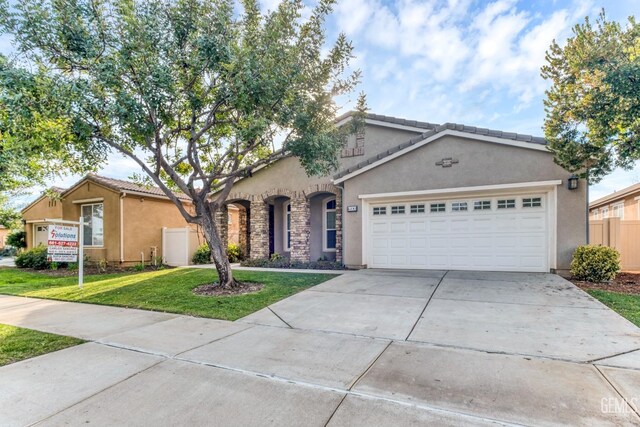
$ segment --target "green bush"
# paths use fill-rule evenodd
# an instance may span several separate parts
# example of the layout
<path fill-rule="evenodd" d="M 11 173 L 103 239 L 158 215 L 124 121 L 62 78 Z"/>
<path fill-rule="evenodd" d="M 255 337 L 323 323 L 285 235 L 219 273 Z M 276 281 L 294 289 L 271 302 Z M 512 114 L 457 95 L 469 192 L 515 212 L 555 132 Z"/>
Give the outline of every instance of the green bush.
<path fill-rule="evenodd" d="M 26 232 L 23 230 L 17 230 L 8 234 L 6 240 L 6 244 L 15 248 L 27 248 L 26 241 Z"/>
<path fill-rule="evenodd" d="M 22 268 L 32 268 L 38 270 L 46 269 L 50 268 L 50 263 L 47 259 L 47 247 L 40 245 L 35 248 L 18 253 L 15 259 L 15 263 L 17 267 Z"/>
<path fill-rule="evenodd" d="M 195 264 L 209 264 L 211 261 L 211 251 L 206 243 L 198 247 L 192 258 L 192 262 Z"/>
<path fill-rule="evenodd" d="M 240 246 L 232 243 L 228 245 L 227 252 L 228 257 L 230 262 L 232 263 L 236 263 L 242 260 L 242 250 Z"/>
<path fill-rule="evenodd" d="M 247 267 L 285 268 L 300 269 L 331 270 L 342 270 L 347 268 L 344 265 L 338 262 L 326 259 L 320 259 L 314 262 L 309 262 L 291 261 L 290 259 L 278 254 L 276 257 L 272 255 L 270 259 L 263 258 L 261 259 L 250 259 L 242 261 L 241 265 Z"/>
<path fill-rule="evenodd" d="M 620 270 L 620 255 L 618 251 L 612 248 L 604 246 L 589 245 L 580 246 L 575 250 L 571 264 L 571 273 L 576 279 L 598 283 L 613 280 Z"/>

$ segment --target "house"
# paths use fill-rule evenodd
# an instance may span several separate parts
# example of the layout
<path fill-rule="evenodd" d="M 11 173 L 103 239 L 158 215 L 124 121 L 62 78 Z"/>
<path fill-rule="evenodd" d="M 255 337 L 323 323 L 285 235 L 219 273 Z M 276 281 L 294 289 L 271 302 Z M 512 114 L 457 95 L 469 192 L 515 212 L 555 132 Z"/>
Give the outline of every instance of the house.
<path fill-rule="evenodd" d="M 81 216 L 87 224 L 84 229 L 85 254 L 93 261 L 105 260 L 111 264 L 130 265 L 141 262 L 152 262 L 155 256 L 163 255 L 163 228 L 184 228 L 191 227 L 184 219 L 176 207 L 159 188 L 140 185 L 126 181 L 89 174 L 68 189 L 54 188 L 42 195 L 22 210 L 22 217 L 25 224 L 27 247 L 31 248 L 42 244 L 47 245 L 47 226 L 57 220 L 67 220 L 78 221 Z M 187 196 L 177 196 L 183 200 L 186 207 L 190 209 L 190 202 Z M 203 241 L 199 240 L 190 245 L 195 247 Z"/>
<path fill-rule="evenodd" d="M 8 235 L 10 231 L 6 226 L 0 225 L 0 250 L 3 250 L 7 245 L 6 240 Z"/>
<path fill-rule="evenodd" d="M 589 204 L 589 215 L 591 220 L 601 220 L 607 218 L 616 217 L 622 220 L 640 220 L 640 183 L 630 186 L 601 198 L 594 201 Z"/>
<path fill-rule="evenodd" d="M 586 241 L 586 184 L 580 181 L 577 189 L 569 189 L 567 183 L 570 174 L 556 164 L 543 138 L 448 123 L 441 125 L 372 114 L 367 114 L 364 130 L 345 140 L 340 156 L 340 169 L 330 176 L 308 177 L 296 158 L 285 158 L 253 171 L 252 175 L 238 180 L 226 202 L 238 209 L 239 243 L 250 258 L 266 258 L 275 253 L 303 262 L 331 258 L 355 268 L 387 268 L 567 272 L 575 247 Z M 222 208 L 218 220 L 223 236 L 228 213 Z M 347 114 L 337 119 L 338 127 L 347 124 L 354 116 Z"/>

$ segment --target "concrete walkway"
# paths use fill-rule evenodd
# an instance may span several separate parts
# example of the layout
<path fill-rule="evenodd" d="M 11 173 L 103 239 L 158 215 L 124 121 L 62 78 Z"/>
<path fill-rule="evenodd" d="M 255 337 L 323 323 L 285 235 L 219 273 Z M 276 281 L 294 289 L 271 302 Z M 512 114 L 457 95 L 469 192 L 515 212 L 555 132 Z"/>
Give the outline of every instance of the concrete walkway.
<path fill-rule="evenodd" d="M 552 274 L 531 274 L 416 271 L 361 271 L 348 273 L 282 301 L 233 323 L 137 310 L 0 296 L 0 322 L 85 338 L 92 342 L 0 368 L 0 425 L 194 425 L 272 425 L 348 426 L 395 425 L 638 425 L 640 400 L 640 330 L 566 281 Z"/>

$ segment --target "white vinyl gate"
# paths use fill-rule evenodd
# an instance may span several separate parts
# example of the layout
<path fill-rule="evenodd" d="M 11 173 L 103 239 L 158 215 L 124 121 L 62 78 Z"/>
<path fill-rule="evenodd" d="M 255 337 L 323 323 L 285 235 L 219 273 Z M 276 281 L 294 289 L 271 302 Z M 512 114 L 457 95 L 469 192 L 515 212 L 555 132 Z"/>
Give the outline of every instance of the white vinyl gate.
<path fill-rule="evenodd" d="M 183 228 L 162 228 L 162 237 L 163 259 L 166 264 L 172 266 L 186 266 L 192 264 L 192 258 L 200 243 L 197 232 L 188 227 Z"/>
<path fill-rule="evenodd" d="M 398 201 L 382 203 L 371 203 L 368 207 L 368 228 L 365 239 L 368 255 L 368 266 L 372 268 L 439 269 L 507 271 L 549 271 L 549 244 L 548 203 L 546 194 L 535 194 L 474 197 L 445 200 Z"/>

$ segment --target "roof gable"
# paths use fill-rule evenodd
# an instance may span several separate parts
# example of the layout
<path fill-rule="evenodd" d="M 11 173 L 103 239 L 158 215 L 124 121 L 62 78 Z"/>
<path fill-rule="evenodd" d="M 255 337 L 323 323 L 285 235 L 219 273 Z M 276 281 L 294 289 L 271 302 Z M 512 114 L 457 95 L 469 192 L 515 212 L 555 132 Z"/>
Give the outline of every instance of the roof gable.
<path fill-rule="evenodd" d="M 636 183 L 628 187 L 605 196 L 594 201 L 589 204 L 589 207 L 592 208 L 598 207 L 609 203 L 613 201 L 628 197 L 634 193 L 640 193 L 640 183 Z"/>
<path fill-rule="evenodd" d="M 87 181 L 91 182 L 118 193 L 133 193 L 155 197 L 168 199 L 165 193 L 158 187 L 141 185 L 129 181 L 101 176 L 91 173 L 89 173 L 84 177 L 62 193 L 63 197 L 69 194 L 78 187 Z M 180 200 L 187 201 L 192 200 L 185 194 L 176 192 L 175 194 Z"/>

